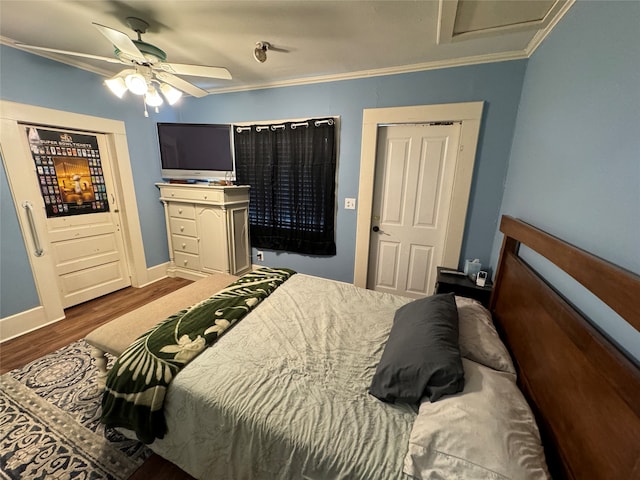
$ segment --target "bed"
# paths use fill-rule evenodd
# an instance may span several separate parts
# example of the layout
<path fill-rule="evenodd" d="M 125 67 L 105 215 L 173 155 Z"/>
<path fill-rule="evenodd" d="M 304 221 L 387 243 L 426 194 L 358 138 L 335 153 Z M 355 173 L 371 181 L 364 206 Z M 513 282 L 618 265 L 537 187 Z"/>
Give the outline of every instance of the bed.
<path fill-rule="evenodd" d="M 515 219 L 504 216 L 501 227 L 505 237 L 491 303 L 492 317 L 478 302 L 456 297 L 458 346 L 465 377 L 458 392 L 411 402 L 384 402 L 370 394 L 398 332 L 395 316 L 416 304 L 415 300 L 357 288 L 352 285 L 299 274 L 293 275 L 213 345 L 200 354 L 173 379 L 163 405 L 168 434 L 150 444 L 150 448 L 197 478 L 261 479 L 324 479 L 497 478 L 549 478 L 549 469 L 554 478 L 638 478 L 640 471 L 640 377 L 639 370 L 548 286 L 517 255 L 521 241 L 564 268 L 589 288 L 595 276 L 602 299 L 638 329 L 640 279 L 574 248 Z"/>
<path fill-rule="evenodd" d="M 636 329 L 640 331 L 640 277 L 594 256 L 519 220 L 504 216 L 500 228 L 504 235 L 491 304 L 493 318 L 516 363 L 519 378 L 518 383 L 536 414 L 547 454 L 547 461 L 555 478 L 586 479 L 640 479 L 640 367 L 621 352 L 619 348 L 593 327 L 592 323 L 562 297 L 520 258 L 519 252 L 521 244 L 549 261 L 577 281 Z"/>

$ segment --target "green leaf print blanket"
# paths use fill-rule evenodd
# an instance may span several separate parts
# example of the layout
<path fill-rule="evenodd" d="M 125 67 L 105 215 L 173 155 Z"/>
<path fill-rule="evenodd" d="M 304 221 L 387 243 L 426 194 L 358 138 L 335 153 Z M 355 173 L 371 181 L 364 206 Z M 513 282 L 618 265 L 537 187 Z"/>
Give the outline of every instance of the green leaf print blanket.
<path fill-rule="evenodd" d="M 180 370 L 207 347 L 213 344 L 232 325 L 240 320 L 295 272 L 288 269 L 262 268 L 245 275 L 210 298 L 172 315 L 141 336 L 123 352 L 109 372 L 103 397 L 101 421 L 108 426 L 126 428 L 135 432 L 138 438 L 145 443 L 152 443 L 155 438 L 162 438 L 166 432 L 166 424 L 163 409 L 165 395 L 170 382 Z"/>

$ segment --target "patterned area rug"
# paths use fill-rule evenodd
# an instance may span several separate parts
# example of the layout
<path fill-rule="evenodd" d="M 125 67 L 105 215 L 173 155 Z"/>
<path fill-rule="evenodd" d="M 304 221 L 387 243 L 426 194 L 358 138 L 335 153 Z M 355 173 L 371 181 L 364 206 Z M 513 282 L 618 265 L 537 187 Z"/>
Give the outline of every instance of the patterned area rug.
<path fill-rule="evenodd" d="M 97 387 L 96 380 L 97 370 L 90 355 L 90 346 L 81 340 L 0 377 L 0 479 L 34 479 L 125 480 L 137 469 L 152 452 L 141 443 L 128 439 L 113 429 L 107 428 L 99 422 L 102 390 Z"/>

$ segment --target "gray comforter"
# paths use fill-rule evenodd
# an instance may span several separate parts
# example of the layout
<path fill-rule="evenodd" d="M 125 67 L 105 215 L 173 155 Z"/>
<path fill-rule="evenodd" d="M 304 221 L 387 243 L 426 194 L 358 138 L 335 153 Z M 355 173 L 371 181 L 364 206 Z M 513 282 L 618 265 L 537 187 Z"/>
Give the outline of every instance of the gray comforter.
<path fill-rule="evenodd" d="M 168 391 L 165 406 L 168 435 L 150 445 L 152 449 L 199 479 L 340 479 L 385 480 L 409 478 L 402 471 L 409 435 L 417 412 L 410 406 L 385 404 L 366 393 L 391 327 L 395 310 L 411 300 L 354 287 L 350 285 L 299 274 L 292 277 L 236 326 L 177 375 Z"/>

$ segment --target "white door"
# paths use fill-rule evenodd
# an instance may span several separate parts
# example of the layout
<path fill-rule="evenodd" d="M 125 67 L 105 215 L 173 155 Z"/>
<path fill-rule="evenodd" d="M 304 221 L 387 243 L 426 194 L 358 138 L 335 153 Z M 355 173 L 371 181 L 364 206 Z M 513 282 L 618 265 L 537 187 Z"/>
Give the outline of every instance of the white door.
<path fill-rule="evenodd" d="M 460 134 L 460 123 L 444 125 L 400 125 L 379 127 L 376 159 L 372 227 L 370 245 L 367 288 L 417 298 L 432 294 L 434 290 L 437 266 L 442 264 L 450 213 Z"/>
<path fill-rule="evenodd" d="M 104 135 L 28 125 L 23 124 L 24 138 L 28 141 L 34 173 L 32 180 L 38 184 L 40 198 L 34 200 L 34 207 L 44 208 L 46 214 L 43 250 L 50 253 L 55 278 L 50 279 L 49 285 L 57 285 L 63 309 L 131 285 L 124 249 L 119 214 L 117 207 L 108 146 Z"/>

